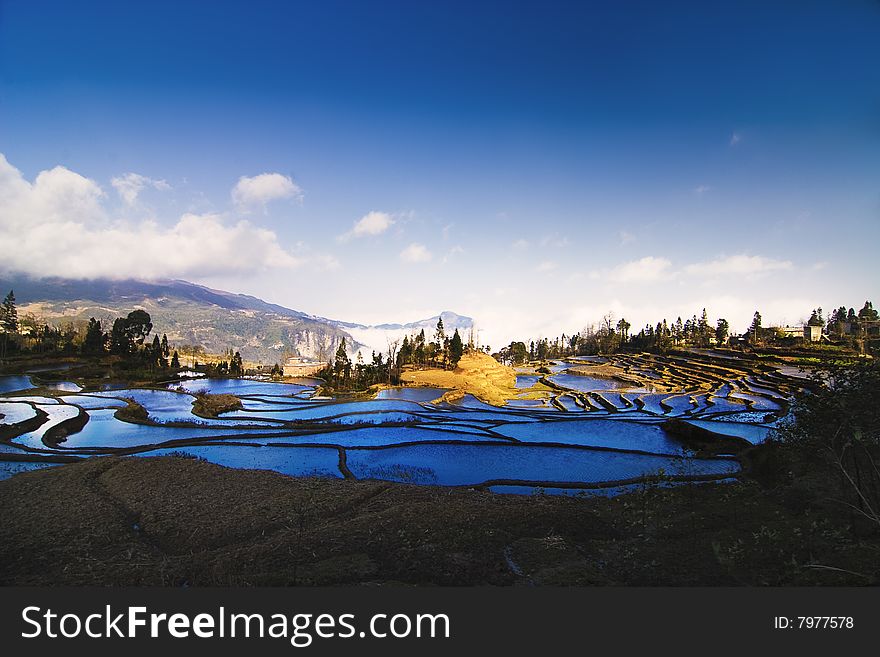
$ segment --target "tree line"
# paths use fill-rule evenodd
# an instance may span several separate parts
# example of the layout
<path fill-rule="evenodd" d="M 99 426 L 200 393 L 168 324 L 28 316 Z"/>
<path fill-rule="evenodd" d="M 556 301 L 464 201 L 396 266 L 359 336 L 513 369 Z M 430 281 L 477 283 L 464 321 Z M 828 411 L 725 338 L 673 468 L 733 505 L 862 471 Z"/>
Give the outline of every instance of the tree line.
<path fill-rule="evenodd" d="M 451 337 L 447 335 L 441 318 L 439 317 L 432 340 L 428 340 L 423 329 L 419 333 L 405 336 L 400 340 L 389 341 L 386 353 L 372 351 L 370 360 L 366 361 L 359 351 L 353 363 L 348 355 L 347 344 L 344 338 L 338 347 L 334 359 L 319 375 L 329 381 L 334 388 L 348 390 L 362 390 L 379 383 L 396 384 L 400 382 L 400 375 L 404 367 L 455 369 L 464 353 L 466 348 L 457 328 Z"/>
<path fill-rule="evenodd" d="M 93 358 L 112 356 L 129 368 L 143 368 L 152 371 L 168 369 L 176 370 L 181 368 L 181 354 L 190 357 L 193 366 L 208 355 L 200 345 L 181 345 L 179 350 L 172 348 L 166 334 L 153 333 L 152 317 L 145 310 L 137 309 L 108 323 L 92 317 L 85 323 L 68 322 L 55 326 L 36 320 L 33 316 L 19 317 L 14 291 L 9 291 L 0 307 L 0 357 L 4 358 L 15 353 L 74 355 Z M 240 376 L 246 372 L 240 352 L 229 349 L 217 363 L 209 363 L 202 366 L 208 373 L 224 376 Z M 280 366 L 276 365 L 272 372 L 280 374 Z"/>
<path fill-rule="evenodd" d="M 729 321 L 723 317 L 711 322 L 704 307 L 700 314 L 684 320 L 680 316 L 672 323 L 665 318 L 655 324 L 649 323 L 637 333 L 631 333 L 631 325 L 624 317 L 616 321 L 612 312 L 607 313 L 598 325 L 587 326 L 579 332 L 550 339 L 540 338 L 528 342 L 514 341 L 492 355 L 501 362 L 513 365 L 527 362 L 578 356 L 609 354 L 624 350 L 645 351 L 663 353 L 675 348 L 688 347 L 702 348 L 727 344 L 732 335 Z M 870 301 L 866 301 L 862 309 L 857 312 L 852 308 L 839 307 L 825 320 L 821 308 L 814 309 L 806 323 L 810 326 L 821 326 L 827 334 L 848 346 L 857 346 L 857 342 L 880 331 L 877 312 Z M 786 338 L 777 327 L 764 327 L 761 311 L 755 311 L 752 321 L 744 336 L 751 342 L 759 343 L 767 341 L 796 340 L 801 338 Z"/>

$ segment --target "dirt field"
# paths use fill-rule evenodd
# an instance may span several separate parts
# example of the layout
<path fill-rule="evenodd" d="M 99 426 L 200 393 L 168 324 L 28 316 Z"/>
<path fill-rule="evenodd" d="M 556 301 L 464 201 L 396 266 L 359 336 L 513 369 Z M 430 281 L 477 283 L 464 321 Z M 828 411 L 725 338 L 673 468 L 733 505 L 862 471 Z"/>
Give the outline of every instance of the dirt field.
<path fill-rule="evenodd" d="M 611 499 L 500 495 L 482 491 L 359 481 L 287 477 L 266 471 L 233 470 L 185 457 L 135 458 L 105 457 L 14 476 L 0 483 L 0 585 L 328 585 L 356 583 L 426 585 L 659 585 L 870 584 L 879 578 L 876 541 L 855 541 L 818 507 L 789 508 L 779 491 L 764 491 L 754 482 L 647 490 Z M 829 568 L 809 568 L 812 561 Z"/>

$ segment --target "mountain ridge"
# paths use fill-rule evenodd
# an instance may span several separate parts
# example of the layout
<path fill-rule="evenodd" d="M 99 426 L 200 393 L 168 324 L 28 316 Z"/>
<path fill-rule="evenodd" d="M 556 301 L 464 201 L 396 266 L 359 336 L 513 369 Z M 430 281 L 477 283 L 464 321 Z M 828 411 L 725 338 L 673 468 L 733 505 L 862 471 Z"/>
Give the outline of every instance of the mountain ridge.
<path fill-rule="evenodd" d="M 171 342 L 201 344 L 210 352 L 219 353 L 231 347 L 239 350 L 246 360 L 269 363 L 276 362 L 293 355 L 328 361 L 344 338 L 351 355 L 363 348 L 384 349 L 386 336 L 404 331 L 432 329 L 441 316 L 450 330 L 472 326 L 473 319 L 446 310 L 434 317 L 403 324 L 390 323 L 372 326 L 322 317 L 269 302 L 252 295 L 229 292 L 179 279 L 137 280 L 43 278 L 5 275 L 0 278 L 0 290 L 14 290 L 20 310 L 25 316 L 29 313 L 45 322 L 86 321 L 90 316 L 109 321 L 136 308 L 142 308 L 151 314 L 157 331 L 167 333 Z"/>

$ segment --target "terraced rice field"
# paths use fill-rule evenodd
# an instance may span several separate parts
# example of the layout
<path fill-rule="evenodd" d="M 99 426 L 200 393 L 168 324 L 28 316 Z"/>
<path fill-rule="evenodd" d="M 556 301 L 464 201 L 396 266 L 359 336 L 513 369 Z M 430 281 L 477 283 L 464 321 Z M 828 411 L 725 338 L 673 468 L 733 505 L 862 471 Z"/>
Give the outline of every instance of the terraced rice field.
<path fill-rule="evenodd" d="M 410 387 L 381 390 L 373 399 L 351 400 L 315 397 L 319 380 L 283 383 L 241 379 L 200 379 L 173 383 L 161 388 L 82 392 L 76 384 L 45 387 L 32 377 L 0 377 L 0 479 L 21 471 L 53 465 L 48 459 L 113 454 L 140 456 L 181 453 L 231 467 L 269 469 L 289 475 L 371 479 L 486 488 L 501 493 L 547 492 L 557 494 L 613 494 L 649 480 L 671 485 L 692 481 L 728 481 L 740 471 L 736 458 L 696 455 L 661 426 L 666 419 L 677 418 L 733 441 L 762 442 L 787 411 L 793 398 L 808 383 L 802 374 L 723 354 L 682 355 L 627 354 L 553 362 L 546 376 L 524 367 L 518 374 L 517 389 L 524 392 L 501 408 L 467 395 L 453 403 L 440 400 L 444 390 Z M 242 402 L 242 408 L 211 419 L 193 415 L 192 403 L 199 392 L 236 395 Z M 133 402 L 144 408 L 147 418 L 136 422 L 120 418 L 116 413 Z M 589 375 L 593 366 L 602 368 L 602 376 Z"/>

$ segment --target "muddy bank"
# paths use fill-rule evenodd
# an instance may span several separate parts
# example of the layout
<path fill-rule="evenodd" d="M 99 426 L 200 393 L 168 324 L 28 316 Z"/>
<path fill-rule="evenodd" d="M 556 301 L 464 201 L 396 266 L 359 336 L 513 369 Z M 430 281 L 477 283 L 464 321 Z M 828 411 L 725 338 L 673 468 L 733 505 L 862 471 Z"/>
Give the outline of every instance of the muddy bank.
<path fill-rule="evenodd" d="M 187 457 L 136 458 L 106 457 L 15 476 L 0 483 L 0 585 L 157 585 L 161 586 L 393 584 L 426 585 L 661 585 L 866 584 L 877 580 L 876 546 L 850 540 L 819 507 L 792 511 L 778 491 L 764 490 L 754 482 L 681 486 L 671 489 L 649 489 L 616 498 L 500 495 L 483 491 L 365 481 L 292 478 L 265 471 L 231 470 Z M 809 569 L 810 559 L 861 574 Z M 772 536 L 772 552 L 764 543 Z"/>

